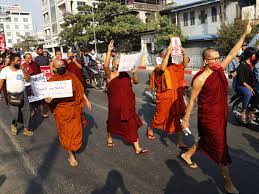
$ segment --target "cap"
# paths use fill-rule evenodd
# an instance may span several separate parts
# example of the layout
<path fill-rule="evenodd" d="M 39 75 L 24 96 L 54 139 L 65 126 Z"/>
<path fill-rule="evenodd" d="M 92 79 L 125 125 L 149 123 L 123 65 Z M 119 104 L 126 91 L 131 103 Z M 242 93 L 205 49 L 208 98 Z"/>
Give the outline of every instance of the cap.
<path fill-rule="evenodd" d="M 167 50 L 167 46 L 162 46 L 158 48 L 158 53 L 160 53 L 165 50 Z"/>

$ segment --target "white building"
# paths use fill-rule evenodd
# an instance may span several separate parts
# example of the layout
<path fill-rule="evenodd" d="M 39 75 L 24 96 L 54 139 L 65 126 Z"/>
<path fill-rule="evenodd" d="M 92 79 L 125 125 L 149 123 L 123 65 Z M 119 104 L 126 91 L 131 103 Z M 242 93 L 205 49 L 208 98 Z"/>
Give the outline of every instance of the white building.
<path fill-rule="evenodd" d="M 33 30 L 32 21 L 32 17 L 31 12 L 23 12 L 20 6 L 16 5 L 14 6 L 0 5 L 0 23 L 4 25 L 4 29 L 6 44 L 7 47 L 14 47 L 14 45 L 20 41 L 21 41 L 20 35 L 22 35 L 31 34 Z"/>
<path fill-rule="evenodd" d="M 54 53 L 55 51 L 60 50 L 63 52 L 63 47 L 59 45 L 58 34 L 62 31 L 61 24 L 65 22 L 64 21 L 63 15 L 67 12 L 77 13 L 77 8 L 80 6 L 87 5 L 91 5 L 96 1 L 90 0 L 41 0 L 42 15 L 43 21 L 43 27 L 45 35 L 44 48 L 48 49 L 49 51 Z"/>
<path fill-rule="evenodd" d="M 185 46 L 187 48 L 188 54 L 193 55 L 200 55 L 204 48 L 211 46 L 215 46 L 215 40 L 217 40 L 218 36 L 217 34 L 222 22 L 229 23 L 233 23 L 235 19 L 240 18 L 241 11 L 237 1 L 225 1 L 225 4 L 223 6 L 221 0 L 203 0 L 181 5 L 177 5 L 170 8 L 171 9 L 164 10 L 164 13 L 168 14 L 172 22 L 180 26 L 183 33 L 187 39 Z M 223 13 L 225 13 L 225 17 L 221 17 Z M 221 20 L 224 18 L 224 21 Z"/>

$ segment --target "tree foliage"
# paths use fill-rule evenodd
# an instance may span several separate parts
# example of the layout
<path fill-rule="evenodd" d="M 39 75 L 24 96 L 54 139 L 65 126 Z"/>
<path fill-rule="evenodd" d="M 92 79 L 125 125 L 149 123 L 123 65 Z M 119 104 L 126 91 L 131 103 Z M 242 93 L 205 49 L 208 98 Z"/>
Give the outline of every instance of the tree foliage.
<path fill-rule="evenodd" d="M 218 32 L 219 37 L 217 41 L 217 47 L 224 50 L 226 53 L 230 52 L 230 51 L 239 39 L 243 32 L 247 23 L 245 22 L 247 21 L 237 20 L 233 23 L 229 24 L 222 24 L 221 27 Z M 246 42 L 249 42 L 258 31 L 258 27 L 254 27 L 252 31 L 246 38 Z"/>
<path fill-rule="evenodd" d="M 32 47 L 35 47 L 39 45 L 39 41 L 43 41 L 44 40 L 40 40 L 36 38 L 37 37 L 31 35 L 27 33 L 24 35 L 19 35 L 19 36 L 21 39 L 21 41 L 15 44 L 14 47 L 18 48 L 22 48 L 25 51 L 30 51 L 31 46 Z"/>

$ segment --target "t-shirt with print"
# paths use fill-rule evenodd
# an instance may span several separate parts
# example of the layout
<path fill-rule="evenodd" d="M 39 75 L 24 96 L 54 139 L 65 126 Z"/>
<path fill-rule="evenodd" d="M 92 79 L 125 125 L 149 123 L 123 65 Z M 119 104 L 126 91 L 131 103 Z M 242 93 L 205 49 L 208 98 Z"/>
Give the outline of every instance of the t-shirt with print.
<path fill-rule="evenodd" d="M 22 70 L 12 71 L 10 67 L 9 66 L 4 68 L 3 68 L 1 72 L 0 73 L 0 79 L 2 79 L 6 80 L 6 83 L 7 91 L 11 93 L 20 93 L 24 91 L 25 89 L 25 85 L 24 74 Z"/>

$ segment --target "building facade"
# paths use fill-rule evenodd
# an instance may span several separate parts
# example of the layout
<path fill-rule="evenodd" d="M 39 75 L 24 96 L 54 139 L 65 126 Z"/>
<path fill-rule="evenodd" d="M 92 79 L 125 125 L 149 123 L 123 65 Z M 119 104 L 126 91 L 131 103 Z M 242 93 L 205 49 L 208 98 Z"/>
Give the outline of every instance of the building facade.
<path fill-rule="evenodd" d="M 16 5 L 14 6 L 0 5 L 0 24 L 3 24 L 4 28 L 5 39 L 6 43 L 6 47 L 14 47 L 17 42 L 21 41 L 21 37 L 19 36 L 23 36 L 27 34 L 32 34 L 33 30 L 32 21 L 32 17 L 31 12 L 23 12 L 20 6 Z"/>
<path fill-rule="evenodd" d="M 90 5 L 96 1 L 88 0 L 41 0 L 41 5 L 43 22 L 44 38 L 45 39 L 44 44 L 44 48 L 45 48 L 49 51 L 54 53 L 55 51 L 59 50 L 63 52 L 63 47 L 59 45 L 58 35 L 61 30 L 62 30 L 61 26 L 64 22 L 64 20 L 63 15 L 67 12 L 74 13 L 78 13 L 77 9 L 79 6 Z"/>

